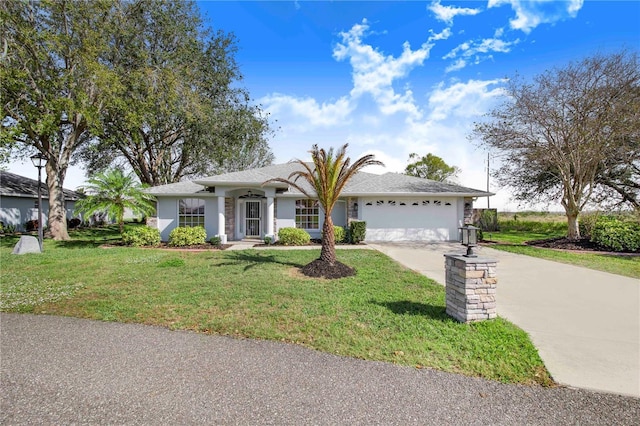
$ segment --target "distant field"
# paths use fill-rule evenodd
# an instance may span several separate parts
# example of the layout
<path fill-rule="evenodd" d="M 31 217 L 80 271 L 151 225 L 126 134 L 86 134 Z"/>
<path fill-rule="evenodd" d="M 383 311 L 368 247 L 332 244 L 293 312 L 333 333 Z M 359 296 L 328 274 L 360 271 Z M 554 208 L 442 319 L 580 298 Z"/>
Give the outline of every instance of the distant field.
<path fill-rule="evenodd" d="M 498 220 L 501 221 L 519 220 L 524 221 L 547 222 L 561 222 L 566 223 L 566 215 L 561 212 L 539 212 L 535 211 L 513 212 L 504 212 L 498 211 Z"/>

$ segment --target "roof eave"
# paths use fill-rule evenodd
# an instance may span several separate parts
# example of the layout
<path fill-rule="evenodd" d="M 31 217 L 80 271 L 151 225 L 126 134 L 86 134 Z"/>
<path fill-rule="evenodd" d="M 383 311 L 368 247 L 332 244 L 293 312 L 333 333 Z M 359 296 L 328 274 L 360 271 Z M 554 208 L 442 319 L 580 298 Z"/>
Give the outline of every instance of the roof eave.
<path fill-rule="evenodd" d="M 389 196 L 427 196 L 434 197 L 432 196 L 451 197 L 486 197 L 495 195 L 494 193 L 488 192 L 475 193 L 461 192 L 347 192 L 341 194 L 342 196 L 357 197 L 366 197 Z"/>
<path fill-rule="evenodd" d="M 286 188 L 289 186 L 283 183 L 277 182 L 271 182 L 267 183 L 254 181 L 224 181 L 202 180 L 194 180 L 193 183 L 207 187 L 216 186 L 241 187 L 263 187 L 282 188 Z"/>

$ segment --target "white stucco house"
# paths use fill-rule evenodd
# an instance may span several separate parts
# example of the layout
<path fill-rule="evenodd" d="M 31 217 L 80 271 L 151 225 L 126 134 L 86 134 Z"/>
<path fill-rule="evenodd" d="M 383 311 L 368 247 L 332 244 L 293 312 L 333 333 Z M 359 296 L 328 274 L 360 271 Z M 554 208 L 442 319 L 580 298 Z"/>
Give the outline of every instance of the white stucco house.
<path fill-rule="evenodd" d="M 216 235 L 227 241 L 277 236 L 278 230 L 285 227 L 303 228 L 314 238 L 320 238 L 324 215 L 317 200 L 306 198 L 302 193 L 282 183 L 266 182 L 277 177 L 288 178 L 291 173 L 301 167 L 298 163 L 291 162 L 244 171 L 228 173 L 199 179 L 154 187 L 146 190 L 157 198 L 157 217 L 148 222 L 160 230 L 162 240 L 168 240 L 170 231 L 179 226 L 204 226 L 209 238 Z M 349 181 L 332 213 L 334 225 L 344 226 L 353 220 L 366 221 L 366 241 L 445 241 L 458 240 L 459 228 L 470 218 L 474 198 L 494 195 L 485 191 L 393 173 L 378 175 L 360 171 Z"/>
<path fill-rule="evenodd" d="M 5 225 L 10 225 L 15 226 L 17 231 L 24 231 L 26 222 L 38 219 L 38 181 L 22 176 L 4 171 L 0 171 L 0 221 Z M 73 213 L 75 202 L 82 196 L 78 193 L 67 189 L 63 189 L 67 219 L 74 218 Z M 48 219 L 49 203 L 48 199 L 49 195 L 47 186 L 43 179 L 41 188 L 42 202 L 42 215 L 43 223 L 46 225 Z"/>

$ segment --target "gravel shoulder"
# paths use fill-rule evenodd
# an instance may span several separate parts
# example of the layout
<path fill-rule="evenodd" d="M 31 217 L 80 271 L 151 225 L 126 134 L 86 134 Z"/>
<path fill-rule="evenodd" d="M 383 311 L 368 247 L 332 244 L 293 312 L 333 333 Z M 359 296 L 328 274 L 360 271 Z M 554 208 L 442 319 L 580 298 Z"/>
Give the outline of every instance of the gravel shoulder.
<path fill-rule="evenodd" d="M 163 328 L 131 324 L 106 323 L 72 318 L 2 313 L 0 317 L 0 351 L 1 369 L 0 424 L 303 424 L 601 424 L 634 425 L 640 423 L 640 399 L 562 387 L 550 388 L 510 385 L 431 370 L 426 370 L 336 356 L 289 344 L 170 331 Z"/>

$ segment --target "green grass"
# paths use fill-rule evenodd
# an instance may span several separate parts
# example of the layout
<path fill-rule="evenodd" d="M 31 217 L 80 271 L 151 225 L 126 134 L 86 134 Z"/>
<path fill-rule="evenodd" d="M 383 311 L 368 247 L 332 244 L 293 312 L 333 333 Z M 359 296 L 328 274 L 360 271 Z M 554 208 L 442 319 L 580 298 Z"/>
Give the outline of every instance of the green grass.
<path fill-rule="evenodd" d="M 567 227 L 566 222 L 550 221 L 499 220 L 499 225 L 500 231 L 496 232 L 485 231 L 484 235 L 484 239 L 500 243 L 513 244 L 521 244 L 528 241 L 567 236 Z"/>
<path fill-rule="evenodd" d="M 636 278 L 640 278 L 640 256 L 618 255 L 601 254 L 589 252 L 584 253 L 561 251 L 524 245 L 528 241 L 567 236 L 567 226 L 565 217 L 554 214 L 536 216 L 532 212 L 528 213 L 518 213 L 518 217 L 534 218 L 534 220 L 499 220 L 500 232 L 484 232 L 485 240 L 499 243 L 490 247 L 500 250 L 579 266 L 620 275 Z"/>
<path fill-rule="evenodd" d="M 106 230 L 104 235 L 73 234 L 79 239 L 66 243 L 45 241 L 45 253 L 19 256 L 10 255 L 12 241 L 4 238 L 0 243 L 2 274 L 1 311 L 56 314 L 101 320 L 160 325 L 168 328 L 296 343 L 322 351 L 353 357 L 442 370 L 507 382 L 553 384 L 527 334 L 504 319 L 472 324 L 460 324 L 445 314 L 445 288 L 424 277 L 404 268 L 378 252 L 367 250 L 339 251 L 340 261 L 357 267 L 357 276 L 338 280 L 311 279 L 300 275 L 298 269 L 318 256 L 317 250 L 250 250 L 238 252 L 219 251 L 196 253 L 119 247 L 96 248 L 97 241 L 110 241 L 114 238 Z"/>
<path fill-rule="evenodd" d="M 508 252 L 526 255 L 573 265 L 585 267 L 591 269 L 634 278 L 640 278 L 640 256 L 616 255 L 589 253 L 584 253 L 568 252 L 523 245 L 502 245 L 491 245 L 491 248 Z"/>

